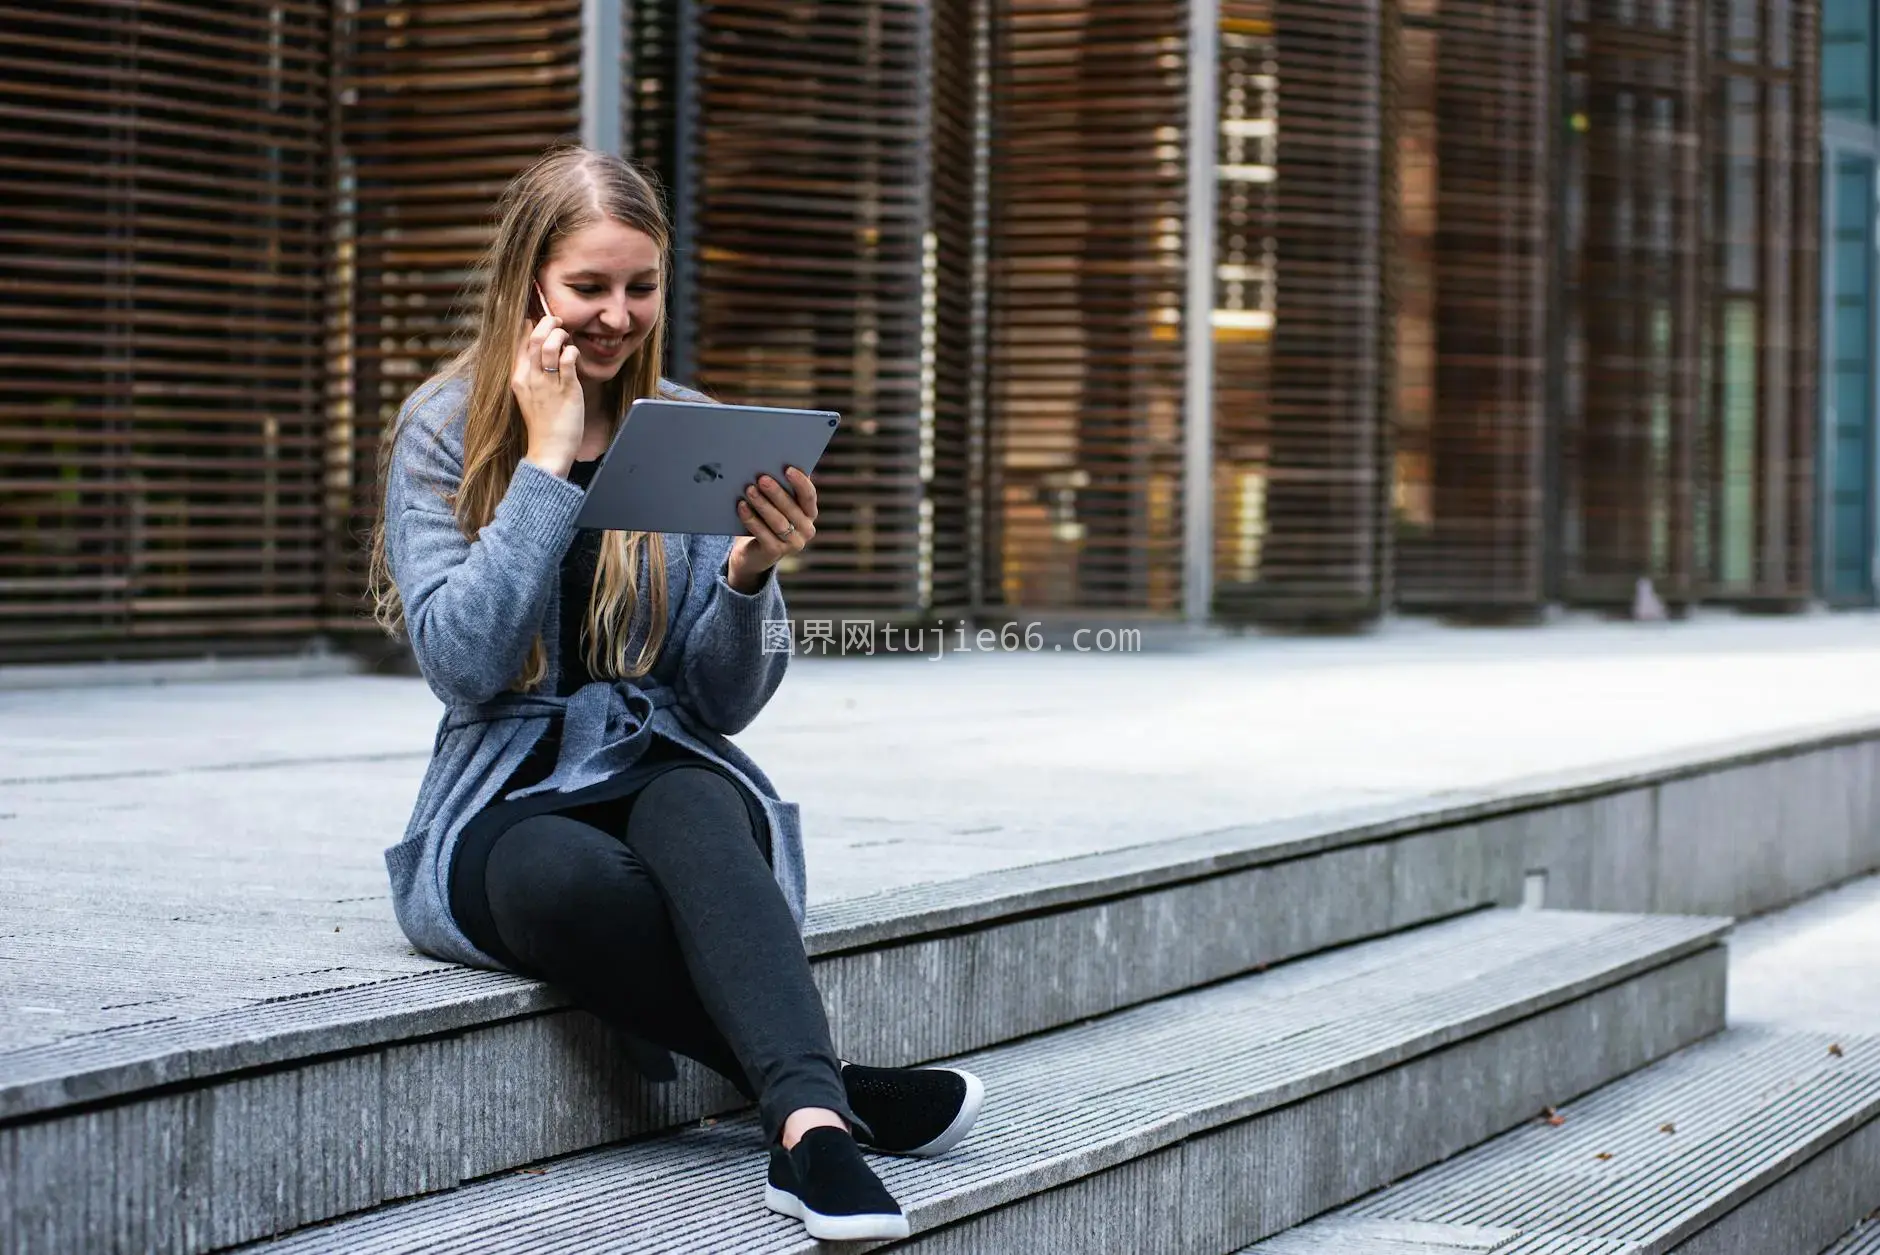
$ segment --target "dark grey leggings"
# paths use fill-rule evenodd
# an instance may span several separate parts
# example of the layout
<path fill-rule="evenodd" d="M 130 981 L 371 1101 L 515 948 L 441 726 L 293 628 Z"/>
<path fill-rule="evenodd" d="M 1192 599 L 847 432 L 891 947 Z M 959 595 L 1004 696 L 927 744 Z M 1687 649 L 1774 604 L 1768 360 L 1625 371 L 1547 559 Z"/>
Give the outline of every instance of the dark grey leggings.
<path fill-rule="evenodd" d="M 774 1141 L 790 1112 L 805 1107 L 829 1108 L 852 1120 L 822 1005 L 797 927 L 753 832 L 751 815 L 734 782 L 709 769 L 678 767 L 665 771 L 632 796 L 519 820 L 490 844 L 482 878 L 490 919 L 503 944 L 525 972 L 563 987 L 580 1006 L 629 1032 L 708 1065 L 757 1102 L 766 1131 Z"/>

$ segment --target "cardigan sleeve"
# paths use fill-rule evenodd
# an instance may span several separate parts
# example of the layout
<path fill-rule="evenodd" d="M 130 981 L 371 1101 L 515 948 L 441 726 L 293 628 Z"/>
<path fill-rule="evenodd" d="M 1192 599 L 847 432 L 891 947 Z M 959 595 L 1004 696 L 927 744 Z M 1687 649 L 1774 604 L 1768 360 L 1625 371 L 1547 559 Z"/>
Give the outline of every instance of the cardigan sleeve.
<path fill-rule="evenodd" d="M 388 559 L 404 608 L 407 632 L 415 658 L 432 691 L 447 704 L 486 702 L 512 684 L 541 625 L 583 496 L 580 487 L 526 462 L 519 465 L 490 522 L 473 539 L 465 538 L 449 501 L 461 481 L 461 460 L 443 428 L 461 415 L 437 415 L 438 394 L 433 393 L 400 420 L 387 487 L 386 518 Z"/>
<path fill-rule="evenodd" d="M 755 593 L 745 594 L 732 587 L 726 577 L 728 538 L 696 537 L 691 558 L 696 570 L 714 570 L 714 579 L 704 607 L 683 641 L 677 690 L 680 700 L 703 725 L 726 736 L 738 733 L 757 717 L 781 683 L 790 658 L 787 611 L 774 566 Z M 775 624 L 779 639 L 766 642 L 766 623 Z"/>

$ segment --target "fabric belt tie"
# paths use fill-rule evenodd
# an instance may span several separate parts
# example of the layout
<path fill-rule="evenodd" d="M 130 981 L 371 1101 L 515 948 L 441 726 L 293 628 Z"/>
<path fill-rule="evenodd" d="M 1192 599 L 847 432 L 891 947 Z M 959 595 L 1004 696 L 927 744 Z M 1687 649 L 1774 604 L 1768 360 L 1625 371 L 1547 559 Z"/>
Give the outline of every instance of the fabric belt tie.
<path fill-rule="evenodd" d="M 656 710 L 676 704 L 677 696 L 669 686 L 659 685 L 644 690 L 628 680 L 590 682 L 568 697 L 506 693 L 486 703 L 451 709 L 445 724 L 446 732 L 475 724 L 515 718 L 563 718 L 556 767 L 546 779 L 509 795 L 518 798 L 554 791 L 569 792 L 606 781 L 632 766 L 652 743 L 651 721 Z"/>

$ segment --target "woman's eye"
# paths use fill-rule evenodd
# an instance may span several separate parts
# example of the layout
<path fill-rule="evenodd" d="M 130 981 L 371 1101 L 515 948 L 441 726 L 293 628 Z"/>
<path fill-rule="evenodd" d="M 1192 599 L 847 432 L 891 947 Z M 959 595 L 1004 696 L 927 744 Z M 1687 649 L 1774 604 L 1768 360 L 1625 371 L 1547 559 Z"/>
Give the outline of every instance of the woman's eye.
<path fill-rule="evenodd" d="M 629 290 L 633 293 L 643 295 L 649 295 L 655 293 L 659 290 L 658 285 L 637 285 Z"/>
<path fill-rule="evenodd" d="M 587 286 L 574 286 L 572 290 L 584 296 L 592 296 L 600 292 L 603 289 L 589 285 Z"/>

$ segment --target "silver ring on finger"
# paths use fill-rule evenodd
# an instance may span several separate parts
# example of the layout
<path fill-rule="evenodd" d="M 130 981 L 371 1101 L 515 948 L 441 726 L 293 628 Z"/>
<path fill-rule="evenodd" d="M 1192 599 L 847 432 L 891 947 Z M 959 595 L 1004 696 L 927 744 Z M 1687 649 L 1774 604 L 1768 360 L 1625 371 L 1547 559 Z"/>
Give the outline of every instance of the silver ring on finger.
<path fill-rule="evenodd" d="M 559 366 L 543 366 L 542 369 L 545 373 L 559 373 Z"/>
<path fill-rule="evenodd" d="M 775 533 L 778 539 L 786 539 L 796 530 L 794 523 L 788 523 L 784 529 Z"/>

